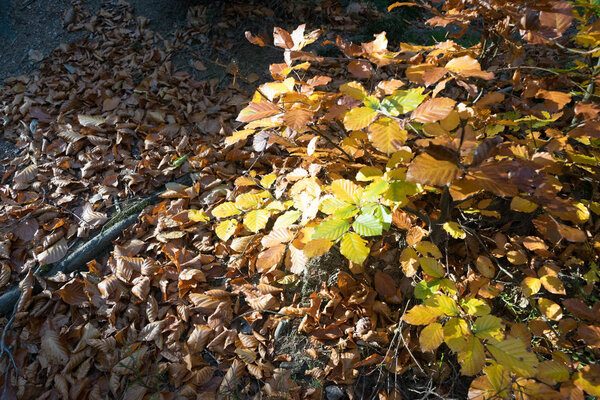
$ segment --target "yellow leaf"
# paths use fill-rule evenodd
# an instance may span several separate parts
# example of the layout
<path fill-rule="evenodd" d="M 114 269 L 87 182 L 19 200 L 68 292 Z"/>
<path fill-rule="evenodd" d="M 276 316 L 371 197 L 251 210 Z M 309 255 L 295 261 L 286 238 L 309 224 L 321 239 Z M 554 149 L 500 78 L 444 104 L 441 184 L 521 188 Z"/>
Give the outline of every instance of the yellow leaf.
<path fill-rule="evenodd" d="M 422 256 L 427 257 L 429 256 L 437 259 L 442 257 L 442 254 L 436 245 L 429 241 L 422 241 L 418 243 L 417 243 L 414 247 Z"/>
<path fill-rule="evenodd" d="M 260 182 L 261 186 L 262 186 L 265 188 L 269 188 L 275 181 L 277 177 L 275 174 L 271 174 L 263 176 Z"/>
<path fill-rule="evenodd" d="M 562 282 L 558 277 L 551 275 L 545 275 L 540 278 L 541 283 L 547 291 L 553 294 L 566 294 L 565 288 Z"/>
<path fill-rule="evenodd" d="M 442 343 L 444 338 L 443 335 L 443 329 L 441 324 L 436 322 L 428 325 L 420 332 L 419 339 L 420 346 L 422 351 L 432 351 L 438 348 Z"/>
<path fill-rule="evenodd" d="M 363 100 L 367 96 L 367 92 L 361 84 L 357 82 L 349 82 L 340 86 L 339 89 L 345 95 L 358 100 Z"/>
<path fill-rule="evenodd" d="M 189 210 L 188 211 L 188 217 L 191 221 L 198 222 L 205 222 L 209 221 L 209 217 L 205 214 L 203 210 L 199 210 L 191 209 Z"/>
<path fill-rule="evenodd" d="M 252 232 L 255 233 L 264 228 L 267 224 L 270 213 L 266 210 L 255 210 L 248 212 L 245 217 L 243 223 L 246 228 Z"/>
<path fill-rule="evenodd" d="M 342 201 L 354 204 L 358 203 L 362 195 L 363 189 L 350 180 L 339 179 L 335 180 L 331 183 L 331 189 L 334 196 L 338 199 Z"/>
<path fill-rule="evenodd" d="M 422 270 L 428 275 L 434 277 L 439 278 L 444 276 L 445 272 L 443 265 L 433 258 L 429 257 L 423 257 L 419 260 Z"/>
<path fill-rule="evenodd" d="M 377 111 L 369 107 L 358 107 L 349 111 L 345 114 L 344 121 L 344 126 L 349 130 L 359 130 L 364 128 L 370 125 L 373 121 L 377 115 Z"/>
<path fill-rule="evenodd" d="M 503 330 L 502 319 L 489 314 L 480 317 L 476 320 L 474 324 L 472 329 L 474 334 L 478 337 L 482 339 L 493 339 L 500 340 L 504 337 Z"/>
<path fill-rule="evenodd" d="M 243 193 L 236 198 L 235 205 L 238 209 L 245 210 L 252 210 L 258 208 L 263 198 L 260 194 L 256 193 Z"/>
<path fill-rule="evenodd" d="M 345 234 L 342 238 L 340 245 L 340 251 L 342 255 L 343 255 L 351 261 L 357 264 L 362 264 L 369 254 L 370 250 L 366 245 L 366 240 L 362 239 L 358 234 L 351 232 Z"/>
<path fill-rule="evenodd" d="M 407 311 L 402 317 L 402 320 L 412 325 L 427 325 L 437 320 L 437 318 L 443 315 L 443 311 L 439 309 L 424 305 L 415 305 L 412 309 Z"/>
<path fill-rule="evenodd" d="M 521 284 L 521 289 L 524 295 L 524 296 L 529 297 L 536 294 L 540 289 L 541 287 L 541 283 L 540 279 L 533 277 L 525 277 Z"/>
<path fill-rule="evenodd" d="M 492 364 L 482 369 L 487 376 L 492 387 L 495 393 L 502 398 L 506 398 L 507 396 L 506 390 L 509 388 L 511 380 L 509 374 L 503 366 L 494 362 Z"/>
<path fill-rule="evenodd" d="M 457 357 L 461 365 L 461 374 L 470 376 L 481 372 L 483 367 L 485 364 L 485 350 L 482 343 L 478 338 L 472 336 L 467 339 L 464 350 L 458 353 Z"/>
<path fill-rule="evenodd" d="M 472 298 L 461 301 L 461 305 L 463 309 L 470 315 L 477 316 L 482 316 L 490 313 L 491 309 L 489 305 L 484 301 L 480 299 Z"/>
<path fill-rule="evenodd" d="M 228 146 L 236 143 L 247 138 L 247 137 L 251 135 L 256 131 L 253 129 L 246 129 L 242 130 L 233 132 L 232 136 L 225 138 L 225 144 Z"/>
<path fill-rule="evenodd" d="M 305 255 L 310 258 L 314 257 L 318 257 L 326 253 L 332 247 L 333 241 L 329 239 L 314 239 L 306 244 L 303 250 Z"/>
<path fill-rule="evenodd" d="M 380 169 L 375 167 L 366 166 L 361 168 L 358 172 L 356 176 L 356 180 L 363 182 L 372 181 L 379 177 L 380 177 L 384 174 L 383 173 Z"/>
<path fill-rule="evenodd" d="M 538 300 L 538 306 L 542 314 L 547 318 L 554 321 L 557 321 L 561 319 L 563 315 L 561 307 L 556 303 L 546 298 L 542 298 Z"/>
<path fill-rule="evenodd" d="M 536 354 L 527 350 L 524 343 L 520 339 L 512 338 L 497 342 L 488 342 L 487 347 L 498 363 L 503 365 L 503 367 L 519 375 L 529 377 L 534 376 L 538 362 Z"/>
<path fill-rule="evenodd" d="M 467 341 L 472 335 L 467 323 L 463 318 L 450 318 L 450 319 L 444 326 L 444 341 L 452 351 L 457 352 L 463 351 L 466 347 Z"/>
<path fill-rule="evenodd" d="M 445 315 L 450 316 L 455 316 L 460 313 L 460 309 L 457 304 L 455 300 L 448 296 L 443 294 L 438 293 L 431 297 L 425 300 L 425 304 L 430 307 L 438 309 L 442 311 Z"/>
<path fill-rule="evenodd" d="M 369 126 L 369 138 L 375 148 L 383 153 L 390 154 L 398 150 L 405 142 L 407 138 L 407 131 L 401 128 L 400 127 L 398 122 L 386 117 L 387 118 L 381 118 Z"/>
<path fill-rule="evenodd" d="M 554 360 L 549 360 L 542 362 L 538 365 L 536 377 L 543 382 L 549 385 L 553 386 L 560 382 L 564 382 L 568 380 L 570 376 L 569 371 L 563 364 L 558 362 Z"/>
<path fill-rule="evenodd" d="M 591 364 L 582 368 L 574 374 L 572 379 L 574 384 L 579 388 L 584 391 L 593 396 L 600 396 L 600 365 L 595 364 Z"/>
<path fill-rule="evenodd" d="M 512 198 L 510 206 L 511 210 L 519 212 L 528 213 L 530 213 L 534 211 L 538 208 L 538 205 L 530 201 L 517 196 Z"/>
<path fill-rule="evenodd" d="M 219 218 L 223 218 L 233 216 L 241 213 L 242 211 L 237 208 L 233 202 L 226 202 L 219 205 L 213 209 L 211 213 L 215 217 Z"/>
<path fill-rule="evenodd" d="M 457 239 L 465 239 L 466 237 L 466 232 L 461 229 L 459 224 L 456 222 L 447 222 L 443 224 L 443 226 L 444 230 L 454 238 Z"/>
<path fill-rule="evenodd" d="M 232 236 L 235 231 L 237 227 L 238 222 L 234 219 L 229 219 L 231 220 L 226 220 L 221 222 L 216 226 L 215 231 L 217 235 L 221 240 L 226 241 Z"/>

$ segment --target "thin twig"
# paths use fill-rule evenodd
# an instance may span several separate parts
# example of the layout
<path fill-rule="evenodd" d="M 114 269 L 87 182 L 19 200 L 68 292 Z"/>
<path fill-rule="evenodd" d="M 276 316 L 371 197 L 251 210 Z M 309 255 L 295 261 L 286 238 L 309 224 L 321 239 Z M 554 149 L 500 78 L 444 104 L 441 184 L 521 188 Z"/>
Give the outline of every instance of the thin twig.
<path fill-rule="evenodd" d="M 468 233 L 475 237 L 483 248 L 484 248 L 484 250 L 496 264 L 497 268 L 503 272 L 512 279 L 514 279 L 514 278 L 513 274 L 508 271 L 503 267 L 501 265 L 493 255 L 492 255 L 487 246 L 482 240 L 476 232 L 472 229 L 461 224 L 460 227 Z"/>
<path fill-rule="evenodd" d="M 349 162 L 353 163 L 354 161 L 352 157 L 340 146 L 323 133 L 318 130 L 311 125 L 307 125 L 307 127 L 317 134 L 319 136 L 325 139 L 326 140 L 337 149 L 343 153 L 348 162 Z"/>

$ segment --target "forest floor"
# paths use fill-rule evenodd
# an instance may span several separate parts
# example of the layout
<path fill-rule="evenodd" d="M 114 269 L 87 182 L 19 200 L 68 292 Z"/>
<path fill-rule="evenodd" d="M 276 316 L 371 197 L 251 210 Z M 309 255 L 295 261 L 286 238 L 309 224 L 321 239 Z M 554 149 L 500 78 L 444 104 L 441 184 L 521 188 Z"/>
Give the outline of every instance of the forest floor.
<path fill-rule="evenodd" d="M 149 398 L 153 395 L 207 398 L 234 388 L 241 369 L 238 358 L 248 361 L 253 381 L 232 398 L 243 398 L 263 387 L 270 397 L 296 397 L 301 393 L 330 399 L 375 397 L 384 383 L 389 387 L 397 385 L 393 374 L 350 377 L 344 357 L 358 357 L 356 351 L 317 354 L 318 345 L 297 334 L 298 322 L 266 315 L 259 335 L 248 326 L 262 318 L 250 314 L 247 303 L 231 302 L 224 279 L 235 277 L 224 269 L 225 251 L 206 228 L 171 230 L 182 209 L 211 204 L 231 187 L 235 169 L 268 165 L 238 148 L 222 154 L 221 138 L 238 127 L 232 120 L 249 100 L 256 86 L 270 78 L 269 65 L 282 61 L 282 52 L 272 47 L 257 47 L 244 38 L 246 31 L 271 37 L 275 25 L 291 31 L 304 22 L 309 29 L 328 28 L 324 39 L 334 41 L 338 32 L 353 40 L 370 40 L 384 26 L 398 40 L 405 34 L 415 41 L 429 41 L 420 25 L 410 28 L 409 20 L 382 19 L 382 14 L 367 4 L 323 2 L 324 8 L 315 8 L 315 2 L 190 1 L 138 0 L 101 3 L 93 0 L 71 1 L 0 0 L 0 39 L 7 44 L 0 59 L 0 104 L 3 108 L 0 142 L 4 213 L 0 279 L 1 291 L 20 284 L 22 294 L 12 321 L 3 320 L 2 359 L 0 366 L 6 371 L 12 365 L 20 372 L 17 378 L 6 374 L 0 381 L 5 396 L 23 398 Z M 84 240 L 124 203 L 146 196 L 189 170 L 201 170 L 195 200 L 185 200 L 180 187 L 168 186 L 179 193 L 149 212 L 119 239 L 113 252 L 88 264 L 90 272 L 83 278 L 60 275 L 42 283 L 42 294 L 33 295 L 35 265 L 56 263 L 72 250 L 75 239 Z M 321 290 L 321 283 L 340 274 L 341 259 L 321 259 L 316 275 L 301 287 L 306 297 Z M 267 294 L 249 288 L 238 276 L 233 290 L 256 297 L 252 310 L 273 307 L 262 303 Z M 456 378 L 449 391 L 466 395 L 466 383 Z M 334 374 L 339 385 L 320 386 L 325 372 Z M 182 297 L 191 290 L 192 303 L 171 302 L 178 289 Z M 429 380 L 422 376 L 409 377 L 425 390 Z M 187 154 L 190 160 L 178 169 L 173 162 Z M 316 53 L 327 53 L 333 47 L 317 43 Z M 166 223 L 153 221 L 155 211 L 164 213 Z M 124 280 L 132 293 L 124 293 L 116 280 Z M 186 280 L 174 278 L 178 270 L 187 274 Z M 84 137 L 71 129 L 79 124 Z"/>

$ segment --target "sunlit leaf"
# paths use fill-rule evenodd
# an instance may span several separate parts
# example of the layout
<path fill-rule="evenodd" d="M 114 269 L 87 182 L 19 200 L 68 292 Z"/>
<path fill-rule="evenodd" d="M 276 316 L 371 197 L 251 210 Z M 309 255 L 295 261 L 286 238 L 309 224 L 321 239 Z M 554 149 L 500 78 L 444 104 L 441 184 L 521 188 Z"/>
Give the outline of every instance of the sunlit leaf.
<path fill-rule="evenodd" d="M 383 226 L 381 222 L 375 216 L 366 214 L 361 214 L 356 218 L 352 224 L 352 227 L 355 232 L 362 236 L 376 236 L 381 235 Z"/>
<path fill-rule="evenodd" d="M 306 244 L 303 250 L 306 256 L 310 258 L 314 257 L 318 257 L 326 253 L 330 249 L 333 244 L 333 241 L 329 239 L 314 239 Z"/>
<path fill-rule="evenodd" d="M 401 114 L 405 114 L 417 108 L 426 97 L 423 93 L 424 89 L 425 88 L 421 87 L 407 90 L 397 90 L 391 95 L 384 98 L 381 103 L 381 108 L 388 116 L 397 116 Z"/>
<path fill-rule="evenodd" d="M 403 145 L 407 138 L 407 132 L 399 126 L 398 122 L 393 120 L 390 118 L 380 118 L 369 126 L 369 138 L 374 147 L 383 153 L 390 154 L 396 151 Z"/>
<path fill-rule="evenodd" d="M 268 221 L 270 213 L 266 210 L 253 210 L 245 215 L 243 223 L 246 228 L 252 232 L 257 232 L 265 227 Z"/>
<path fill-rule="evenodd" d="M 284 213 L 277 218 L 275 222 L 273 227 L 274 229 L 279 228 L 287 227 L 293 224 L 302 216 L 302 212 L 297 210 L 291 210 Z"/>
<path fill-rule="evenodd" d="M 331 188 L 332 192 L 337 199 L 350 203 L 355 204 L 359 202 L 362 195 L 363 190 L 360 186 L 349 180 L 340 179 L 334 180 L 331 184 Z"/>
<path fill-rule="evenodd" d="M 344 121 L 344 126 L 349 130 L 359 130 L 364 128 L 368 126 L 373 122 L 377 115 L 377 111 L 369 107 L 358 107 L 349 111 L 345 114 Z"/>
<path fill-rule="evenodd" d="M 242 211 L 237 208 L 234 202 L 226 202 L 221 204 L 214 208 L 211 212 L 214 217 L 220 218 L 224 218 L 240 214 Z"/>
<path fill-rule="evenodd" d="M 349 229 L 350 225 L 348 221 L 341 219 L 326 219 L 316 226 L 312 235 L 312 239 L 324 239 L 337 240 Z"/>
<path fill-rule="evenodd" d="M 411 113 L 411 119 L 417 122 L 426 123 L 437 122 L 447 117 L 453 109 L 456 103 L 456 101 L 449 98 L 441 97 L 436 97 L 438 98 L 431 99 L 423 103 Z"/>
<path fill-rule="evenodd" d="M 210 219 L 203 210 L 199 210 L 191 209 L 189 210 L 188 211 L 188 217 L 191 221 L 198 222 L 206 222 Z"/>
<path fill-rule="evenodd" d="M 503 328 L 502 319 L 489 314 L 487 314 L 478 318 L 473 325 L 472 330 L 473 334 L 478 337 L 482 339 L 492 339 L 501 340 L 504 336 L 503 332 Z"/>
<path fill-rule="evenodd" d="M 340 251 L 342 255 L 343 255 L 351 261 L 357 264 L 362 264 L 369 254 L 370 250 L 367 246 L 366 240 L 362 239 L 358 234 L 350 232 L 345 234 L 342 238 L 340 245 Z"/>
<path fill-rule="evenodd" d="M 484 301 L 480 299 L 474 298 L 471 298 L 461 301 L 461 306 L 465 312 L 466 312 L 470 315 L 477 316 L 481 316 L 489 314 L 491 310 L 490 306 Z"/>
<path fill-rule="evenodd" d="M 450 161 L 436 159 L 428 153 L 423 153 L 414 158 L 407 171 L 406 179 L 410 181 L 423 184 L 427 184 L 435 186 L 442 186 L 452 182 L 460 175 L 460 169 L 456 164 Z"/>
<path fill-rule="evenodd" d="M 250 122 L 261 119 L 273 116 L 278 114 L 282 112 L 279 106 L 271 102 L 265 101 L 255 103 L 251 103 L 245 108 L 240 112 L 236 120 L 240 122 Z"/>
<path fill-rule="evenodd" d="M 435 259 L 430 257 L 422 257 L 419 261 L 421 267 L 426 274 L 430 276 L 439 278 L 445 276 L 445 270 L 443 265 Z"/>
<path fill-rule="evenodd" d="M 363 86 L 358 82 L 349 82 L 341 85 L 339 89 L 345 95 L 358 100 L 363 100 L 367 95 L 367 93 Z"/>
<path fill-rule="evenodd" d="M 456 222 L 447 222 L 443 224 L 443 229 L 454 238 L 457 239 L 465 239 L 466 237 L 466 232 L 460 228 L 460 225 Z"/>
<path fill-rule="evenodd" d="M 437 323 L 432 323 L 427 326 L 420 332 L 419 337 L 419 343 L 422 351 L 432 351 L 438 348 L 443 342 L 443 328 L 441 324 Z"/>
<path fill-rule="evenodd" d="M 509 338 L 496 343 L 496 341 L 488 343 L 487 348 L 491 353 L 499 364 L 502 364 L 506 369 L 522 376 L 534 376 L 538 364 L 538 360 L 535 353 L 527 350 L 523 341 L 515 338 Z"/>
<path fill-rule="evenodd" d="M 477 374 L 482 370 L 485 363 L 485 350 L 480 340 L 473 336 L 469 336 L 466 340 L 464 347 L 457 355 L 457 357 L 461 365 L 461 374 L 469 376 Z"/>
<path fill-rule="evenodd" d="M 402 317 L 402 320 L 412 325 L 428 325 L 433 322 L 435 322 L 442 314 L 443 316 L 443 311 L 437 308 L 427 306 L 423 305 L 416 305 L 405 313 Z"/>
<path fill-rule="evenodd" d="M 535 294 L 539 291 L 541 287 L 541 283 L 540 279 L 533 277 L 525 277 L 521 283 L 521 289 L 524 295 L 524 296 L 529 297 Z"/>
<path fill-rule="evenodd" d="M 553 321 L 557 321 L 561 319 L 563 315 L 561 307 L 556 303 L 548 299 L 544 298 L 540 298 L 538 301 L 538 306 L 542 315 L 549 319 Z"/>
<path fill-rule="evenodd" d="M 216 225 L 215 232 L 221 240 L 226 241 L 234 234 L 237 227 L 238 223 L 235 219 L 225 220 Z"/>
<path fill-rule="evenodd" d="M 538 208 L 538 205 L 532 202 L 517 196 L 518 197 L 514 197 L 511 201 L 510 208 L 515 211 L 526 213 L 530 213 L 534 211 Z"/>

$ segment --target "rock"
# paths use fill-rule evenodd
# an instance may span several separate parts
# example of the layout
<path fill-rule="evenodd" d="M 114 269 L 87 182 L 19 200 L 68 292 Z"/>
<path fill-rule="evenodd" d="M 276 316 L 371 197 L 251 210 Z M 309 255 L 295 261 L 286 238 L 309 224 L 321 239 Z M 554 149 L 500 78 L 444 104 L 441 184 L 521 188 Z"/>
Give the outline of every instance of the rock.
<path fill-rule="evenodd" d="M 343 390 L 339 387 L 334 385 L 330 385 L 325 388 L 326 396 L 327 400 L 339 400 L 345 397 L 345 394 Z"/>

